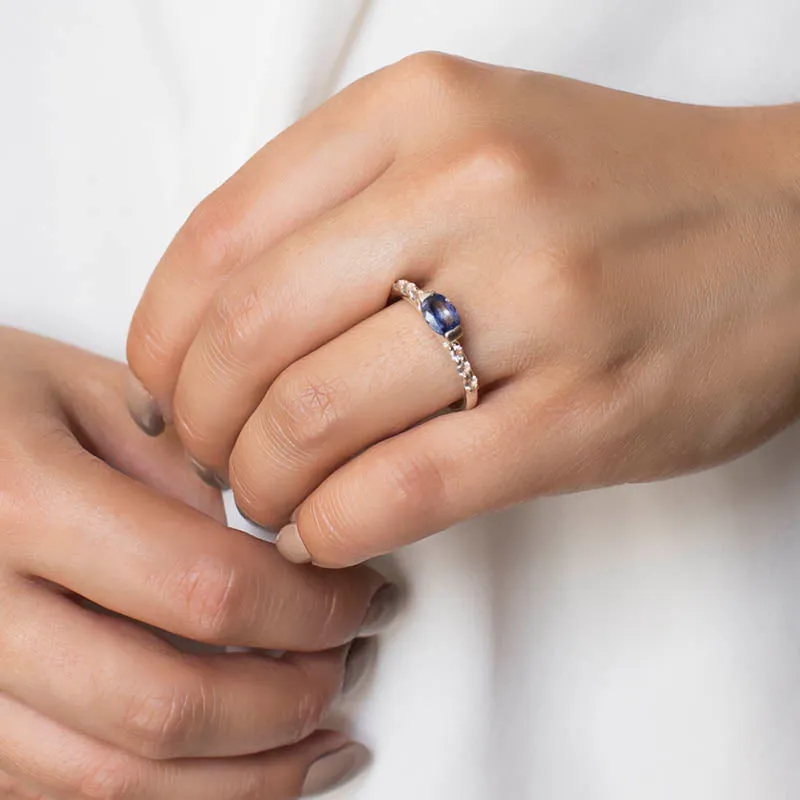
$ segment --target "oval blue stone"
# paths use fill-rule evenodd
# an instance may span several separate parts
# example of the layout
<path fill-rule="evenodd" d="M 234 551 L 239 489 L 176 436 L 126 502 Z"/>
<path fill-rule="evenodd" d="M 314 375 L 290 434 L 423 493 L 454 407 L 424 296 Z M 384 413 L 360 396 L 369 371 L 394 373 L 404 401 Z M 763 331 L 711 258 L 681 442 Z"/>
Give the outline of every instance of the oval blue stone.
<path fill-rule="evenodd" d="M 444 336 L 461 325 L 459 313 L 451 302 L 444 295 L 433 293 L 421 302 L 421 310 L 427 324 L 438 334 Z"/>

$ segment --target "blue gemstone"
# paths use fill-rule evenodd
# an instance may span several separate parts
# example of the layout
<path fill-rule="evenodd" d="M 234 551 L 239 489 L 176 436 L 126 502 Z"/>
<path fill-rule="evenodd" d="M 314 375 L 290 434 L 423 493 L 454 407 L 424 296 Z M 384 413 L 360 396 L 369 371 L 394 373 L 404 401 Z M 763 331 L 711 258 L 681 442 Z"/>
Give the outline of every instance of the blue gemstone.
<path fill-rule="evenodd" d="M 461 325 L 459 313 L 451 302 L 443 295 L 434 293 L 424 299 L 421 304 L 421 310 L 427 324 L 438 334 L 444 336 Z"/>

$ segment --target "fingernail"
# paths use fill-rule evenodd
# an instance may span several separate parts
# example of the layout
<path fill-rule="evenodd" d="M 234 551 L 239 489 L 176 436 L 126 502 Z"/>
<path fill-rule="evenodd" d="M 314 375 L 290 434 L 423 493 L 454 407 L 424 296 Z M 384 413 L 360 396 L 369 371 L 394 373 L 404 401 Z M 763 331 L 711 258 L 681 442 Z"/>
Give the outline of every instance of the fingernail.
<path fill-rule="evenodd" d="M 282 528 L 277 537 L 276 544 L 278 550 L 284 558 L 294 563 L 301 564 L 310 563 L 312 558 L 300 535 L 298 527 L 296 523 L 291 523 Z"/>
<path fill-rule="evenodd" d="M 370 754 L 366 747 L 357 743 L 350 743 L 332 753 L 326 755 L 314 762 L 307 773 L 302 791 L 302 797 L 313 797 L 341 786 L 349 782 L 364 770 L 370 764 Z"/>
<path fill-rule="evenodd" d="M 192 466 L 198 475 L 205 483 L 213 488 L 221 490 L 228 490 L 230 487 L 227 481 L 211 469 L 201 464 L 190 456 L 189 460 Z"/>
<path fill-rule="evenodd" d="M 373 638 L 359 638 L 352 642 L 345 662 L 344 675 L 342 687 L 342 694 L 346 696 L 352 693 L 359 687 L 370 672 L 376 660 L 378 650 L 377 639 Z"/>
<path fill-rule="evenodd" d="M 126 399 L 129 412 L 133 420 L 142 431 L 150 436 L 155 437 L 161 434 L 165 428 L 165 421 L 157 402 L 129 369 L 126 381 Z"/>
<path fill-rule="evenodd" d="M 240 516 L 246 521 L 253 526 L 258 527 L 263 529 L 264 527 L 262 524 L 257 522 L 242 510 L 238 503 L 235 503 L 236 509 Z"/>
<path fill-rule="evenodd" d="M 358 634 L 361 637 L 371 637 L 384 630 L 397 616 L 402 605 L 403 595 L 402 591 L 398 585 L 393 583 L 387 583 L 378 590 L 372 599 Z"/>

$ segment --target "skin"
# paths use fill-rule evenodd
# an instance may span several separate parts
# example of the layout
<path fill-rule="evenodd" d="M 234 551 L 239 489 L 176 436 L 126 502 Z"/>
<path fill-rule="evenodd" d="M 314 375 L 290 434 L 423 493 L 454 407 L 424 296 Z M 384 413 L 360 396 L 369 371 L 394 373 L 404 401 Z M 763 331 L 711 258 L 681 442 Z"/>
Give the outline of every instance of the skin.
<path fill-rule="evenodd" d="M 146 438 L 129 420 L 124 403 L 126 367 L 54 341 L 0 327 L 0 746 L 0 796 L 14 798 L 133 798 L 143 800 L 259 797 L 274 800 L 298 797 L 314 761 L 347 745 L 344 735 L 318 730 L 345 679 L 345 659 L 383 577 L 365 567 L 333 572 L 288 564 L 272 547 L 225 526 L 220 495 L 196 478 L 173 431 L 157 439 Z M 165 632 L 209 644 L 289 651 L 282 659 L 259 653 L 223 653 L 220 647 L 181 652 Z M 316 779 L 337 773 L 316 768 Z"/>
<path fill-rule="evenodd" d="M 800 114 L 798 106 L 746 109 L 693 106 L 654 100 L 547 75 L 494 67 L 436 54 L 420 54 L 357 82 L 263 148 L 232 178 L 200 204 L 168 248 L 135 314 L 128 343 L 129 364 L 196 461 L 228 479 L 245 514 L 269 528 L 280 528 L 283 553 L 331 568 L 350 565 L 425 537 L 470 516 L 543 495 L 627 482 L 650 481 L 716 465 L 752 449 L 796 419 L 800 406 Z M 481 382 L 481 402 L 473 411 L 427 418 L 461 396 L 461 384 L 441 344 L 408 303 L 386 306 L 391 284 L 400 277 L 444 293 L 459 307 L 465 325 L 464 347 Z"/>

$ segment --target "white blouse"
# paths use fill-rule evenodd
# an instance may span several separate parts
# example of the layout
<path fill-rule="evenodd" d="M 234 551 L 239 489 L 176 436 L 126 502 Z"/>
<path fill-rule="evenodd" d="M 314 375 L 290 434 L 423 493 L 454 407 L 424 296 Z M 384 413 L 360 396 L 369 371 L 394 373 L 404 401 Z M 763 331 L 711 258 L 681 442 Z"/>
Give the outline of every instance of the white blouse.
<path fill-rule="evenodd" d="M 399 553 L 393 563 L 411 584 L 411 607 L 385 639 L 373 683 L 349 711 L 358 736 L 375 749 L 376 764 L 359 782 L 330 796 L 342 800 L 785 800 L 800 797 L 800 591 L 800 430 L 795 428 L 757 452 L 729 466 L 689 478 L 541 501 L 459 527 Z M 0 324 L 20 325 L 122 359 L 128 320 L 159 255 L 192 207 L 260 145 L 335 90 L 363 74 L 420 49 L 444 50 L 491 62 L 555 72 L 640 93 L 699 103 L 758 104 L 800 99 L 800 5 L 794 0 L 341 0 L 69 0 L 0 0 Z"/>

